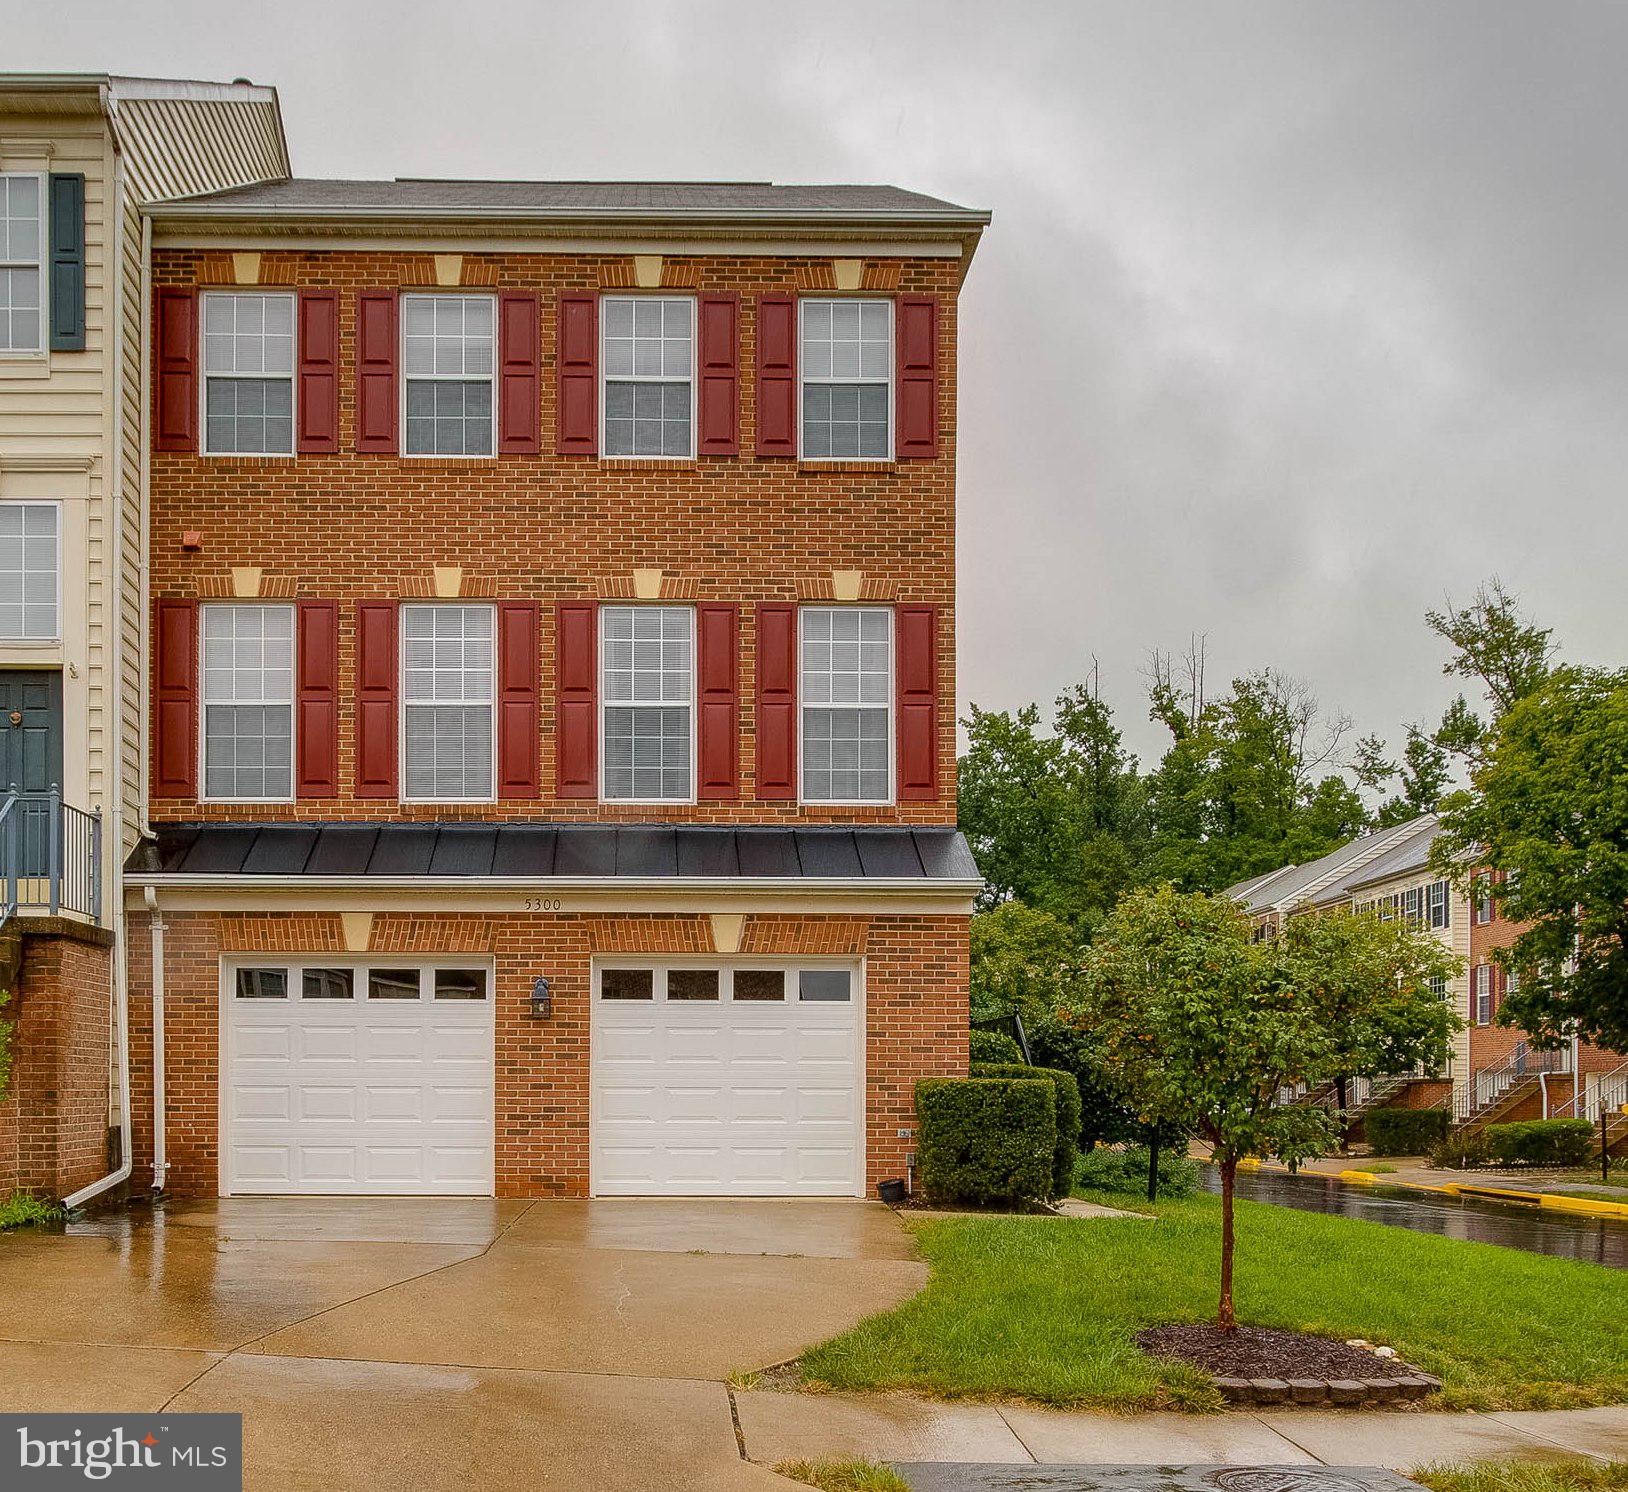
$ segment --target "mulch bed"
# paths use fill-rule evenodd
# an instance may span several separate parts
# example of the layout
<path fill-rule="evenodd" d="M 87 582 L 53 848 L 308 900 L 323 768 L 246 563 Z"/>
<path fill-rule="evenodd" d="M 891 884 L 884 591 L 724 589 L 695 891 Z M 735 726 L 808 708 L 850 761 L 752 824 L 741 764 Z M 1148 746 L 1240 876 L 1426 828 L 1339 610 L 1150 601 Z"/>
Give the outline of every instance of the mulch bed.
<path fill-rule="evenodd" d="M 1381 1358 L 1372 1352 L 1335 1340 L 1286 1330 L 1241 1326 L 1229 1334 L 1207 1324 L 1181 1324 L 1148 1329 L 1136 1334 L 1136 1343 L 1151 1355 L 1177 1359 L 1221 1377 L 1252 1379 L 1358 1379 L 1415 1375 L 1418 1370 L 1396 1358 Z"/>

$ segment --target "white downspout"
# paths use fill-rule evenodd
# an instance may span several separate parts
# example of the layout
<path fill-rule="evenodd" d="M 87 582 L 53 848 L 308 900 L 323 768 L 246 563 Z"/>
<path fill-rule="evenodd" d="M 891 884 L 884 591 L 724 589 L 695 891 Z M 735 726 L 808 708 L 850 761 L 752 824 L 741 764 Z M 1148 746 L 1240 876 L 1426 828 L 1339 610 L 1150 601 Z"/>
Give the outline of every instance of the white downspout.
<path fill-rule="evenodd" d="M 165 989 L 164 922 L 160 912 L 155 888 L 148 886 L 144 888 L 144 900 L 151 916 L 152 1017 L 153 1191 L 160 1192 L 164 1188 L 167 1170 L 165 1135 L 166 1128 L 164 995 Z"/>

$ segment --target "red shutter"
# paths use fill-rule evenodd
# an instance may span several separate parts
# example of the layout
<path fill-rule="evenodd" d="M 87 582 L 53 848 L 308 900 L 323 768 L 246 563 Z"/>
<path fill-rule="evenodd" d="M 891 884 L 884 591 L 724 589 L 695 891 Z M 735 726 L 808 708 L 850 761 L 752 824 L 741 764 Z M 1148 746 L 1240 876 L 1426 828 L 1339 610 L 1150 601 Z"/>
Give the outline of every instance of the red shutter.
<path fill-rule="evenodd" d="M 701 800 L 735 800 L 738 796 L 737 614 L 734 605 L 704 604 L 697 606 L 697 632 L 698 768 L 697 797 Z"/>
<path fill-rule="evenodd" d="M 895 654 L 897 757 L 897 800 L 930 803 L 938 800 L 937 614 L 934 606 L 904 605 L 895 608 Z"/>
<path fill-rule="evenodd" d="M 700 455 L 734 456 L 739 453 L 738 423 L 739 419 L 739 297 L 732 294 L 701 297 L 698 308 L 699 330 L 698 342 L 699 404 L 697 451 Z"/>
<path fill-rule="evenodd" d="M 161 288 L 156 292 L 153 336 L 155 357 L 154 449 L 165 451 L 192 451 L 196 449 L 197 408 L 197 296 L 192 289 Z"/>
<path fill-rule="evenodd" d="M 356 796 L 360 798 L 393 798 L 397 796 L 398 607 L 396 601 L 364 601 L 357 605 L 357 645 Z"/>
<path fill-rule="evenodd" d="M 398 295 L 394 290 L 363 291 L 358 294 L 356 344 L 357 385 L 356 390 L 356 450 L 363 453 L 394 454 L 398 449 L 399 399 L 398 380 Z"/>
<path fill-rule="evenodd" d="M 497 607 L 498 651 L 498 797 L 505 799 L 533 799 L 539 796 L 539 736 L 538 645 L 539 606 L 526 602 L 503 602 Z"/>
<path fill-rule="evenodd" d="M 557 375 L 557 454 L 592 455 L 597 453 L 598 417 L 597 404 L 598 296 L 590 292 L 561 293 L 558 304 L 556 371 Z"/>
<path fill-rule="evenodd" d="M 499 299 L 499 453 L 504 454 L 537 454 L 540 449 L 540 314 L 538 297 L 532 292 L 503 292 Z"/>
<path fill-rule="evenodd" d="M 298 298 L 298 451 L 303 454 L 325 454 L 338 452 L 338 294 L 331 290 L 301 291 Z"/>
<path fill-rule="evenodd" d="M 597 765 L 597 708 L 596 647 L 597 603 L 571 601 L 557 606 L 556 667 L 557 672 L 556 733 L 556 791 L 560 798 L 598 798 Z"/>
<path fill-rule="evenodd" d="M 757 607 L 756 664 L 756 793 L 759 800 L 787 800 L 797 798 L 796 712 L 797 708 L 797 607 L 787 604 L 764 604 Z"/>
<path fill-rule="evenodd" d="M 338 605 L 330 601 L 302 601 L 297 604 L 296 791 L 297 798 L 330 798 L 338 795 L 337 731 L 337 687 Z"/>
<path fill-rule="evenodd" d="M 757 323 L 757 422 L 756 451 L 759 456 L 795 457 L 797 453 L 796 384 L 797 301 L 793 296 L 772 295 L 759 297 Z"/>
<path fill-rule="evenodd" d="M 901 297 L 896 304 L 897 389 L 896 394 L 897 423 L 895 453 L 899 460 L 934 459 L 938 457 L 938 302 L 935 297 Z"/>
<path fill-rule="evenodd" d="M 189 600 L 159 600 L 155 609 L 154 681 L 155 693 L 151 773 L 154 798 L 191 798 L 196 796 L 198 705 L 197 674 L 197 602 Z"/>

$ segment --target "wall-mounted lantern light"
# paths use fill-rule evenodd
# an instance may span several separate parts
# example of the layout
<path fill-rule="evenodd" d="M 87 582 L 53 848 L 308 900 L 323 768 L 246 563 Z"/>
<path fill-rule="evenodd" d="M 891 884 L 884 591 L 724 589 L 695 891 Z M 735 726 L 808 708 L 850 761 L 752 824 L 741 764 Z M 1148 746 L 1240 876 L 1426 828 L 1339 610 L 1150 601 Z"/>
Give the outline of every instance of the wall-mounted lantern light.
<path fill-rule="evenodd" d="M 530 1003 L 531 1018 L 543 1020 L 550 1019 L 552 1014 L 552 1001 L 549 979 L 540 975 L 533 982 Z"/>

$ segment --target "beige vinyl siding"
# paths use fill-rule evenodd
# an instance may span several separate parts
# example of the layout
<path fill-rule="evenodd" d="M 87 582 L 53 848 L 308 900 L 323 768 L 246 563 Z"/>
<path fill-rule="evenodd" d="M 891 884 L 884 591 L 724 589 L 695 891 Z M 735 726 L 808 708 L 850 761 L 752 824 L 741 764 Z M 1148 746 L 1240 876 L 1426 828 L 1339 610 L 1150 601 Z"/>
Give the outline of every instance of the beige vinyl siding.
<path fill-rule="evenodd" d="M 132 846 L 144 813 L 146 786 L 142 776 L 145 723 L 145 598 L 143 589 L 142 502 L 146 424 L 144 364 L 149 306 L 144 271 L 142 205 L 151 202 L 286 176 L 289 166 L 276 104 L 255 99 L 233 101 L 178 97 L 126 97 L 114 82 L 116 126 L 122 152 L 125 187 L 122 217 L 121 287 L 122 403 L 119 411 L 121 512 L 123 718 L 121 728 L 126 850 Z"/>

